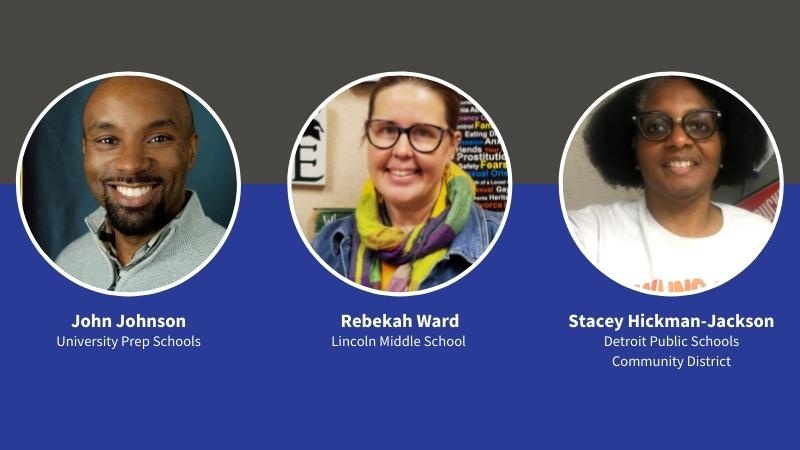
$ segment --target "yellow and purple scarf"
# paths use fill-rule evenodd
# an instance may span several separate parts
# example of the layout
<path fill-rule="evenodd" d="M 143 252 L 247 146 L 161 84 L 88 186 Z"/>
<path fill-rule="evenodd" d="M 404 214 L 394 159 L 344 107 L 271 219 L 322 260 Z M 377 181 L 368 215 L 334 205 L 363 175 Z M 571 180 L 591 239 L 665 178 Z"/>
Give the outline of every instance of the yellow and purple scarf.
<path fill-rule="evenodd" d="M 408 232 L 391 226 L 371 180 L 367 180 L 362 190 L 361 197 L 355 212 L 354 238 L 349 277 L 359 284 L 381 290 L 381 261 L 396 267 L 386 290 L 400 292 L 417 290 L 436 264 L 444 257 L 449 247 L 468 219 L 475 195 L 474 181 L 454 163 L 450 163 L 445 172 L 441 188 L 429 218 Z"/>

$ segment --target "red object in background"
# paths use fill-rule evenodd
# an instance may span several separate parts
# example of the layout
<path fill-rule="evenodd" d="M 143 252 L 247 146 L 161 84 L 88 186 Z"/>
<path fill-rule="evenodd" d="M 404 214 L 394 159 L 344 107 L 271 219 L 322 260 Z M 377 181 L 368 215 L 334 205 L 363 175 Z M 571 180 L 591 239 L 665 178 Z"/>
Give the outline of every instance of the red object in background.
<path fill-rule="evenodd" d="M 779 191 L 780 185 L 778 179 L 745 198 L 736 205 L 740 207 L 763 216 L 773 222 L 779 202 Z"/>

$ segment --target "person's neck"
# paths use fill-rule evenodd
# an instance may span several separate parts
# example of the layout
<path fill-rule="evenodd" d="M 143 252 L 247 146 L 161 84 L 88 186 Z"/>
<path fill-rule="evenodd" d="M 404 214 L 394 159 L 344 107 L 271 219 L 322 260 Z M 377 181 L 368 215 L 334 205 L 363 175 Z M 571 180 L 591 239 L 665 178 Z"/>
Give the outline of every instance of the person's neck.
<path fill-rule="evenodd" d="M 117 230 L 113 230 L 114 238 L 114 245 L 116 252 L 117 259 L 123 266 L 127 266 L 131 261 L 136 251 L 148 242 L 158 231 L 146 235 L 134 236 L 123 234 Z"/>
<path fill-rule="evenodd" d="M 721 210 L 710 202 L 710 192 L 698 196 L 693 198 L 667 201 L 645 192 L 645 199 L 648 210 L 658 223 L 674 234 L 684 237 L 706 237 L 715 234 L 722 228 L 723 222 Z"/>
<path fill-rule="evenodd" d="M 409 231 L 417 225 L 426 221 L 430 215 L 436 202 L 436 197 L 431 201 L 422 207 L 406 208 L 399 207 L 386 203 L 386 210 L 393 227 L 399 228 L 405 231 Z"/>

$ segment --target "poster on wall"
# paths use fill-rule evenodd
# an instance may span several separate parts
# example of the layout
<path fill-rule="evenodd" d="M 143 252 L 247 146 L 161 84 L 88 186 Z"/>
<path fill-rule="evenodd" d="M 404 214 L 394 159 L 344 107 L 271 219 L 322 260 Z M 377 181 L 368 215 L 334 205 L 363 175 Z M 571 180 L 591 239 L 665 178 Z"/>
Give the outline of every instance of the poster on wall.
<path fill-rule="evenodd" d="M 327 127 L 326 118 L 326 109 L 323 107 L 309 123 L 305 130 L 296 150 L 293 163 L 294 169 L 292 179 L 292 184 L 324 186 L 326 182 L 326 131 Z"/>
<path fill-rule="evenodd" d="M 494 129 L 481 110 L 467 100 L 462 100 L 461 105 L 458 129 L 462 134 L 462 139 L 456 155 L 456 163 L 472 177 L 476 185 L 476 201 L 483 209 L 501 212 L 505 212 L 508 190 L 508 179 L 507 162 L 500 142 Z"/>
<path fill-rule="evenodd" d="M 774 221 L 779 202 L 780 190 L 780 184 L 779 180 L 775 180 L 764 187 L 752 193 L 740 201 L 737 206 L 761 215 L 771 221 Z"/>

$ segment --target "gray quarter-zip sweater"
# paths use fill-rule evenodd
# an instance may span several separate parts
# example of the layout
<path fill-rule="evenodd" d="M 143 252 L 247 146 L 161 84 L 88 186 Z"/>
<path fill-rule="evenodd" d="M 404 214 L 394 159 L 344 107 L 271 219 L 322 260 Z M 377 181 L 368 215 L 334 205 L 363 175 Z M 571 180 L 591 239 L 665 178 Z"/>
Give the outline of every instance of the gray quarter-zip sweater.
<path fill-rule="evenodd" d="M 200 266 L 214 251 L 224 235 L 225 229 L 205 216 L 197 194 L 192 192 L 191 197 L 182 211 L 146 244 L 137 251 L 132 262 L 127 266 L 121 266 L 109 252 L 99 237 L 99 232 L 103 229 L 106 217 L 105 209 L 100 207 L 85 219 L 89 232 L 69 244 L 57 257 L 56 264 L 71 276 L 84 283 L 101 289 L 128 292 L 141 292 L 160 288 L 183 278 Z"/>

